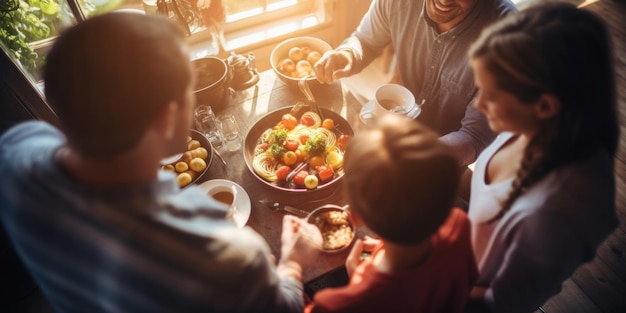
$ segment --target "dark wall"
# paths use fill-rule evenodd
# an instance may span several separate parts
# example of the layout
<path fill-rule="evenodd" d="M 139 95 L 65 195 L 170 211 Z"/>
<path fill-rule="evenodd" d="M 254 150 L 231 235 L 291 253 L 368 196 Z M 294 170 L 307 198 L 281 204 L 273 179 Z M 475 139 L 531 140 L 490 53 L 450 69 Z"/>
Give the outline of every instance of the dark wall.
<path fill-rule="evenodd" d="M 13 125 L 21 121 L 22 121 L 34 118 L 19 104 L 19 102 L 13 93 L 4 81 L 0 83 L 0 134 Z"/>
<path fill-rule="evenodd" d="M 7 128 L 19 122 L 30 119 L 37 119 L 44 120 L 54 125 L 58 125 L 58 119 L 42 97 L 38 90 L 22 72 L 22 71 L 8 56 L 3 50 L 0 50 L 0 133 L 4 132 Z"/>

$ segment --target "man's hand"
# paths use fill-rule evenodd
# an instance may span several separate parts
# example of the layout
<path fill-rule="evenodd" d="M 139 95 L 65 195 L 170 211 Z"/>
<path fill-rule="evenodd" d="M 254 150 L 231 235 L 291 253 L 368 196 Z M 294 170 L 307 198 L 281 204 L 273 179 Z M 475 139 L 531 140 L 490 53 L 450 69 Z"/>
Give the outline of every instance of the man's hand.
<path fill-rule="evenodd" d="M 326 52 L 314 66 L 314 70 L 317 80 L 321 83 L 331 84 L 334 80 L 346 77 L 350 74 L 354 60 L 352 52 L 346 49 L 339 49 L 337 50 L 331 50 Z"/>
<path fill-rule="evenodd" d="M 285 215 L 283 219 L 281 238 L 281 256 L 277 268 L 279 276 L 287 276 L 301 281 L 302 272 L 302 268 L 308 266 L 314 261 L 321 250 L 322 244 L 322 237 L 320 231 L 316 226 L 309 224 L 306 220 L 289 215 Z"/>

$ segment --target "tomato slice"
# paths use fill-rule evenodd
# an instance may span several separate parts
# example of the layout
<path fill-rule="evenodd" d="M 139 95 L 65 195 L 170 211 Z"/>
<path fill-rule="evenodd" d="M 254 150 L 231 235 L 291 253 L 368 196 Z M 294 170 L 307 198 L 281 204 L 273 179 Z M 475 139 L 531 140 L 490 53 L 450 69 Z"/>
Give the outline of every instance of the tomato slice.
<path fill-rule="evenodd" d="M 277 176 L 277 180 L 280 181 L 284 181 L 288 175 L 291 171 L 291 167 L 287 166 L 288 165 L 284 165 L 282 166 L 281 166 L 276 170 L 275 175 Z"/>
<path fill-rule="evenodd" d="M 309 172 L 305 170 L 302 170 L 296 174 L 293 179 L 293 182 L 298 186 L 304 186 L 304 181 L 307 175 L 308 177 L 309 173 Z"/>
<path fill-rule="evenodd" d="M 309 134 L 305 133 L 304 133 L 299 136 L 300 143 L 303 145 L 305 145 L 309 137 Z"/>
<path fill-rule="evenodd" d="M 350 136 L 345 134 L 343 134 L 337 139 L 337 143 L 338 147 L 342 150 L 345 150 L 345 147 L 347 143 L 350 139 Z"/>
<path fill-rule="evenodd" d="M 321 181 L 324 181 L 334 176 L 334 171 L 332 167 L 332 166 L 325 164 L 315 167 L 315 168 L 318 172 L 318 177 L 319 175 Z"/>
<path fill-rule="evenodd" d="M 305 114 L 301 117 L 300 122 L 300 123 L 306 126 L 311 126 L 315 124 L 315 121 L 310 115 L 306 114 Z"/>
<path fill-rule="evenodd" d="M 266 151 L 269 146 L 270 145 L 266 142 L 265 142 L 256 146 L 255 151 L 255 155 Z"/>
<path fill-rule="evenodd" d="M 284 147 L 288 150 L 293 151 L 297 150 L 300 144 L 298 140 L 292 139 L 286 139 L 284 145 Z"/>

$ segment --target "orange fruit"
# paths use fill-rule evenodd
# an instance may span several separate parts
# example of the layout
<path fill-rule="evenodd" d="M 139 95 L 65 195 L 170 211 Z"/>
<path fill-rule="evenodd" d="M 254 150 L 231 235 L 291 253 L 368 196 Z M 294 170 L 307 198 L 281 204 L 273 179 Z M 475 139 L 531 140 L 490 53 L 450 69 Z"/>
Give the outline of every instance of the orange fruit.
<path fill-rule="evenodd" d="M 296 163 L 298 157 L 294 151 L 288 151 L 286 152 L 285 152 L 282 158 L 283 162 L 287 165 L 292 165 Z"/>
<path fill-rule="evenodd" d="M 329 118 L 326 118 L 322 123 L 322 127 L 327 129 L 330 130 L 334 129 L 335 125 L 333 120 Z"/>
<path fill-rule="evenodd" d="M 324 158 L 323 158 L 320 156 L 313 156 L 308 159 L 308 163 L 310 167 L 314 168 L 318 166 L 326 164 L 325 163 Z"/>

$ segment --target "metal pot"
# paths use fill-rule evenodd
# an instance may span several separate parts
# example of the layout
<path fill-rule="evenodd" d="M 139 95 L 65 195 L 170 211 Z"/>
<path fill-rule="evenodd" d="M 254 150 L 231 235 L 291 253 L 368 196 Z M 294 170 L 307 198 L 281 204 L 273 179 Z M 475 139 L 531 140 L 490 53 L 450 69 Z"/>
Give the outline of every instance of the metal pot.
<path fill-rule="evenodd" d="M 206 105 L 211 106 L 214 111 L 218 111 L 226 107 L 230 99 L 234 92 L 230 87 L 232 79 L 232 71 L 224 60 L 212 56 L 197 59 L 192 61 L 192 66 L 195 72 L 196 78 L 196 85 L 194 89 L 194 93 L 196 97 L 196 105 Z"/>

